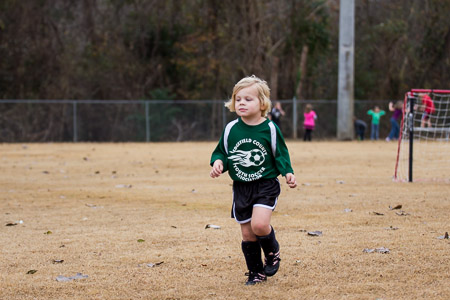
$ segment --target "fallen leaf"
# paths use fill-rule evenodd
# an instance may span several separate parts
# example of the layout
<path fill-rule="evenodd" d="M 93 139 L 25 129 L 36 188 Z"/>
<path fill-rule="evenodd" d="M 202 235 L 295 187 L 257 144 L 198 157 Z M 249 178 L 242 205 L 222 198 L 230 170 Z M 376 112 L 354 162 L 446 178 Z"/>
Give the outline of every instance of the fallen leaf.
<path fill-rule="evenodd" d="M 49 235 L 52 234 L 52 231 L 48 231 L 43 234 Z"/>
<path fill-rule="evenodd" d="M 383 216 L 384 214 L 385 213 L 381 213 L 373 211 L 372 214 L 375 215 Z"/>
<path fill-rule="evenodd" d="M 164 263 L 164 261 L 160 261 L 162 262 L 152 263 L 140 264 L 138 265 L 139 267 L 144 266 L 152 268 L 153 267 L 158 266 Z"/>
<path fill-rule="evenodd" d="M 138 238 L 137 242 L 141 243 L 146 241 L 143 239 L 139 239 Z"/>
<path fill-rule="evenodd" d="M 368 253 L 374 253 L 389 254 L 390 252 L 390 250 L 389 249 L 384 247 L 380 247 L 380 248 L 371 249 L 367 248 L 364 249 L 363 252 Z"/>
<path fill-rule="evenodd" d="M 410 213 L 406 213 L 406 212 L 402 210 L 403 211 L 397 212 L 395 213 L 399 216 L 408 216 L 409 214 Z"/>
<path fill-rule="evenodd" d="M 101 208 L 103 208 L 103 206 L 98 206 L 94 204 L 88 204 L 90 203 L 84 205 L 86 205 L 86 206 L 94 209 Z"/>
<path fill-rule="evenodd" d="M 55 264 L 62 263 L 65 261 L 63 260 L 53 260 L 52 262 Z"/>
<path fill-rule="evenodd" d="M 442 236 L 439 236 L 438 239 L 449 239 L 449 233 L 448 232 L 444 232 L 446 233 Z"/>
<path fill-rule="evenodd" d="M 88 278 L 88 275 L 83 275 L 82 273 L 78 273 L 74 276 L 68 277 L 60 275 L 59 275 L 56 277 L 56 281 L 61 282 L 66 282 L 78 279 L 81 279 Z"/>
<path fill-rule="evenodd" d="M 322 231 L 311 231 L 306 233 L 308 234 L 306 235 L 313 236 L 322 236 Z"/>
<path fill-rule="evenodd" d="M 36 270 L 32 269 L 34 270 L 30 270 L 25 274 L 34 274 L 38 271 Z"/>
<path fill-rule="evenodd" d="M 401 209 L 402 207 L 402 205 L 400 204 L 398 205 L 397 205 L 394 207 L 389 206 L 389 209 L 392 210 Z"/>
<path fill-rule="evenodd" d="M 205 229 L 209 228 L 216 229 L 220 229 L 221 227 L 217 225 L 209 224 L 208 223 L 205 227 Z"/>
<path fill-rule="evenodd" d="M 391 226 L 384 229 L 388 230 L 397 230 L 400 228 Z"/>
<path fill-rule="evenodd" d="M 125 184 L 121 184 L 114 186 L 117 188 L 130 188 L 133 186 L 131 184 L 127 185 Z"/>
<path fill-rule="evenodd" d="M 8 223 L 4 226 L 15 226 L 18 224 L 16 223 Z"/>

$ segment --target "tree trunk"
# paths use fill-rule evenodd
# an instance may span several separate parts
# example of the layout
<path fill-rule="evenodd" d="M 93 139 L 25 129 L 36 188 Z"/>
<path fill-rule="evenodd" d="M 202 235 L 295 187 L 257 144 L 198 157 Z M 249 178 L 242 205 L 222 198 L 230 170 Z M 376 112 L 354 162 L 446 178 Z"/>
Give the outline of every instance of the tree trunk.
<path fill-rule="evenodd" d="M 304 45 L 302 49 L 300 64 L 300 75 L 299 82 L 297 88 L 296 94 L 298 99 L 302 99 L 303 97 L 302 91 L 303 91 L 307 68 L 307 59 L 309 48 L 307 45 Z"/>
<path fill-rule="evenodd" d="M 279 58 L 275 56 L 272 57 L 272 62 L 270 79 L 271 95 L 271 99 L 274 100 L 278 100 L 278 74 Z"/>

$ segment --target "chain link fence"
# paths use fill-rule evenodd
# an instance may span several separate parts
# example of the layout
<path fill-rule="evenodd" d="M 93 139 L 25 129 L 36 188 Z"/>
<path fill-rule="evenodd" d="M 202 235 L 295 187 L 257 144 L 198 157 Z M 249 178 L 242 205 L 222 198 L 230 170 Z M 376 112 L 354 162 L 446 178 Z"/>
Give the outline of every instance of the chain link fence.
<path fill-rule="evenodd" d="M 226 123 L 236 118 L 235 113 L 230 113 L 224 106 L 225 100 L 64 100 L 0 100 L 0 142 L 6 143 L 27 142 L 154 142 L 177 141 L 201 141 L 218 140 Z M 291 100 L 279 100 L 286 114 L 281 118 L 281 128 L 284 135 L 287 139 L 303 137 L 303 111 L 306 104 L 312 104 L 314 109 L 318 116 L 312 138 L 316 140 L 329 139 L 335 139 L 336 135 L 337 113 L 337 100 Z M 355 116 L 368 124 L 366 138 L 370 135 L 370 117 L 366 112 L 376 105 L 387 112 L 380 122 L 380 138 L 387 136 L 390 128 L 388 106 L 389 100 L 370 101 L 364 100 L 356 100 L 354 104 Z"/>

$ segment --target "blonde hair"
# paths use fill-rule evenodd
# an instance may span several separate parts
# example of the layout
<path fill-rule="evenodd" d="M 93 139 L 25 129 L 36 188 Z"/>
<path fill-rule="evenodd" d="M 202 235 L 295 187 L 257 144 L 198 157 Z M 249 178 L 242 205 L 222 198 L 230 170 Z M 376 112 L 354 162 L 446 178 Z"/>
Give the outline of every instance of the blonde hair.
<path fill-rule="evenodd" d="M 236 94 L 243 89 L 251 86 L 255 85 L 258 95 L 258 99 L 260 100 L 261 110 L 261 116 L 266 117 L 268 113 L 269 113 L 271 109 L 270 92 L 267 82 L 259 78 L 254 75 L 245 77 L 235 84 L 233 90 L 232 97 L 225 103 L 225 107 L 227 107 L 231 112 L 235 112 Z"/>
<path fill-rule="evenodd" d="M 314 107 L 310 104 L 306 104 L 304 111 L 305 113 L 309 113 L 313 108 Z"/>

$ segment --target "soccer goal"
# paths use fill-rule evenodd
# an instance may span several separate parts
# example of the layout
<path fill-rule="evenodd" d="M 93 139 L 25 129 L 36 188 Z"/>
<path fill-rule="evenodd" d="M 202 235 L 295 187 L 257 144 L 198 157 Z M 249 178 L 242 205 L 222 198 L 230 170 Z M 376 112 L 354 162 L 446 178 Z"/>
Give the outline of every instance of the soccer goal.
<path fill-rule="evenodd" d="M 450 90 L 413 89 L 405 94 L 403 106 L 403 115 L 400 127 L 400 134 L 398 142 L 397 160 L 395 166 L 394 180 L 399 181 L 421 181 L 441 181 L 450 182 L 450 94 Z"/>

